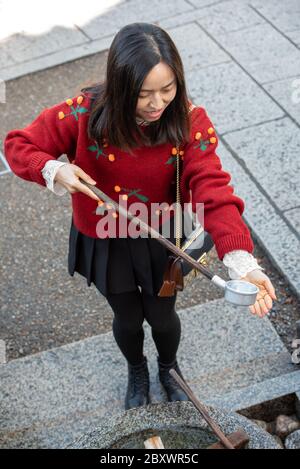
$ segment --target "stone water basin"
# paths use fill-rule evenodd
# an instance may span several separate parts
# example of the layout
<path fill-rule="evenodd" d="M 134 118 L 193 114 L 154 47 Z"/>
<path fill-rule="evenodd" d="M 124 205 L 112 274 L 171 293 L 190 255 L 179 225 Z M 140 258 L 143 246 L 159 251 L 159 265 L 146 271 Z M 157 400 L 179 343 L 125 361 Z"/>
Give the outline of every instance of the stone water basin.
<path fill-rule="evenodd" d="M 122 413 L 110 416 L 100 421 L 98 427 L 74 441 L 68 448 L 85 449 L 120 449 L 124 448 L 131 449 L 145 449 L 144 441 L 152 436 L 160 436 L 165 449 L 203 449 L 218 441 L 218 439 L 200 414 L 191 402 L 162 402 L 132 409 Z M 282 449 L 272 436 L 247 418 L 235 412 L 214 407 L 206 406 L 207 411 L 226 435 L 242 428 L 249 437 L 249 441 L 244 449 Z"/>

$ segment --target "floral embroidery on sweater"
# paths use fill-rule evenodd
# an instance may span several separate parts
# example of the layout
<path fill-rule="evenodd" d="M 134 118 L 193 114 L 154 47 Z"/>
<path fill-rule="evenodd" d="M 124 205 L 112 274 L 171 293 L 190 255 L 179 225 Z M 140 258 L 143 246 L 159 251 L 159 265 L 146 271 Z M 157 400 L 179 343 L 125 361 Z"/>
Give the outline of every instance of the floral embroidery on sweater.
<path fill-rule="evenodd" d="M 135 196 L 140 200 L 145 203 L 149 200 L 147 196 L 144 195 L 139 193 L 142 189 L 130 189 L 122 187 L 118 186 L 120 185 L 115 185 L 113 190 L 117 193 L 126 192 L 126 193 L 121 195 L 122 200 L 128 200 L 129 197 L 134 196 Z M 114 207 L 109 203 L 105 202 L 99 199 L 97 208 L 91 213 L 98 215 L 104 215 L 106 211 L 111 209 Z M 112 214 L 113 217 L 116 218 L 118 217 L 118 213 L 114 211 Z"/>
<path fill-rule="evenodd" d="M 66 114 L 62 111 L 61 110 L 58 114 L 59 121 L 65 118 L 73 115 L 78 122 L 78 115 L 88 112 L 88 109 L 81 105 L 83 101 L 83 96 L 78 96 L 76 100 L 77 105 L 75 109 L 74 105 L 74 103 L 72 99 L 68 99 L 65 101 L 72 111 L 68 114 Z"/>
<path fill-rule="evenodd" d="M 115 160 L 115 155 L 110 153 L 108 154 L 104 152 L 104 148 L 106 148 L 108 147 L 108 143 L 106 139 L 104 139 L 101 148 L 98 143 L 98 142 L 95 141 L 95 144 L 88 147 L 88 150 L 94 152 L 96 152 L 96 158 L 98 161 L 99 156 L 102 156 L 106 158 L 111 162 L 114 162 Z"/>
<path fill-rule="evenodd" d="M 179 156 L 180 154 L 182 161 L 184 158 L 184 152 L 182 149 L 181 151 L 179 147 L 173 147 L 171 151 L 171 156 L 165 164 L 168 165 L 173 165 L 176 169 L 176 163 L 177 155 L 179 152 Z"/>
<path fill-rule="evenodd" d="M 121 187 L 117 185 L 114 187 L 115 192 L 119 193 L 119 192 L 123 191 L 127 193 L 122 195 L 122 199 L 125 200 L 134 195 L 140 200 L 143 202 L 146 202 L 150 199 L 144 195 L 138 193 L 142 190 L 140 189 L 129 189 Z"/>
<path fill-rule="evenodd" d="M 196 146 L 194 146 L 195 149 L 199 148 L 203 151 L 205 151 L 210 143 L 212 144 L 216 143 L 217 140 L 215 136 L 212 136 L 207 139 L 202 138 L 202 134 L 199 130 L 194 136 L 195 140 L 199 142 Z M 211 135 L 216 132 L 215 131 L 213 127 L 209 127 L 209 128 L 207 131 L 208 135 Z"/>

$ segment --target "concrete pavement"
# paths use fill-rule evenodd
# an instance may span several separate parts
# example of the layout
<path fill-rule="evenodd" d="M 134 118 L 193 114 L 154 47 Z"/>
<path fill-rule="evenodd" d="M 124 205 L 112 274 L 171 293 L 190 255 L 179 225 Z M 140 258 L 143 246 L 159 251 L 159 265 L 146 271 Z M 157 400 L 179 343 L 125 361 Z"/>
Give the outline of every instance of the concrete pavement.
<path fill-rule="evenodd" d="M 4 110 L 3 129 L 18 125 L 16 115 L 29 122 L 37 112 L 59 93 L 56 82 L 71 94 L 71 82 L 64 67 L 55 67 L 87 56 L 96 61 L 94 54 L 108 49 L 115 34 L 123 25 L 136 21 L 154 22 L 166 29 L 174 40 L 183 58 L 189 92 L 195 103 L 204 106 L 216 127 L 220 138 L 219 153 L 224 169 L 229 171 L 236 191 L 245 201 L 244 217 L 258 242 L 300 298 L 299 253 L 299 224 L 300 74 L 300 7 L 298 1 L 258 0 L 180 0 L 146 1 L 127 0 L 85 1 L 84 10 L 79 2 L 39 2 L 32 0 L 17 4 L 15 0 L 0 0 L 0 84 L 24 76 L 23 86 L 17 80 L 9 83 L 6 103 L 0 89 L 0 109 Z M 3 403 L 1 443 L 3 447 L 57 447 L 96 424 L 107 409 L 107 395 L 117 411 L 123 406 L 124 366 L 110 332 L 104 335 L 97 322 L 100 310 L 111 318 L 95 291 L 87 293 L 80 278 L 67 282 L 59 264 L 63 255 L 61 239 L 67 231 L 69 210 L 68 199 L 60 200 L 41 190 L 37 212 L 30 204 L 37 205 L 25 181 L 11 179 L 4 156 L 0 154 L 0 172 L 3 200 L 21 227 L 16 234 L 12 220 L 6 217 L 5 242 L 14 233 L 13 242 L 24 243 L 25 248 L 1 254 L 8 295 L 25 302 L 14 309 L 10 300 L 3 305 L 2 324 L 12 315 L 17 325 L 13 330 L 19 343 L 30 328 L 39 345 L 43 334 L 49 338 L 46 351 L 39 354 L 25 353 L 29 356 L 1 366 Z M 180 358 L 188 380 L 194 384 L 196 393 L 215 404 L 241 409 L 299 391 L 299 367 L 293 364 L 267 317 L 261 320 L 231 309 L 218 299 L 180 312 L 184 327 Z M 39 279 L 30 270 L 30 263 L 41 266 L 36 257 L 30 258 L 36 237 L 44 256 Z M 36 97 L 32 89 L 39 90 L 38 75 L 28 74 L 50 68 L 46 90 Z M 84 64 L 70 63 L 68 73 L 80 83 L 79 69 L 89 76 L 86 57 Z M 84 339 L 59 347 L 58 339 L 65 345 L 67 328 L 82 331 Z M 151 358 L 152 375 L 157 372 L 154 366 L 155 350 L 147 328 L 146 350 Z M 66 296 L 71 301 L 68 321 L 62 313 Z M 18 266 L 16 282 L 9 281 L 13 262 Z M 45 321 L 40 311 L 46 312 L 51 320 Z M 53 220 L 49 231 L 46 220 L 49 216 Z M 194 300 L 200 291 L 199 283 L 195 288 Z M 83 334 L 87 330 L 93 330 L 93 337 Z M 216 261 L 213 268 L 225 268 Z M 61 274 L 61 290 L 56 275 Z M 31 300 L 39 299 L 31 309 Z M 41 223 L 46 235 L 41 237 Z M 49 244 L 56 249 L 47 251 Z M 27 287 L 36 284 L 36 290 Z"/>

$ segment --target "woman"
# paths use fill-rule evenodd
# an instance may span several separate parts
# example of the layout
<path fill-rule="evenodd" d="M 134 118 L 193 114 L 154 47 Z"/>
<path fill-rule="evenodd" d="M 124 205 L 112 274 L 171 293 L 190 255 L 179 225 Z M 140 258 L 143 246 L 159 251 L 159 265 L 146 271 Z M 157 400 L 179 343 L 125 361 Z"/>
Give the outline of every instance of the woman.
<path fill-rule="evenodd" d="M 177 360 L 177 352 L 180 342 L 181 324 L 175 309 L 176 297 L 159 297 L 158 292 L 162 283 L 168 252 L 156 239 L 139 235 L 125 219 L 126 235 L 124 236 L 124 219 L 108 205 L 103 203 L 81 180 L 97 185 L 101 190 L 119 203 L 126 203 L 129 210 L 146 208 L 145 221 L 160 228 L 165 214 L 172 220 L 172 204 L 175 200 L 175 156 L 179 152 L 182 164 L 181 187 L 182 202 L 188 202 L 191 190 L 194 212 L 198 203 L 204 204 L 205 229 L 212 237 L 219 257 L 229 269 L 230 278 L 243 278 L 256 284 L 261 289 L 256 302 L 249 311 L 263 317 L 272 306 L 272 298 L 276 299 L 273 286 L 252 255 L 254 246 L 248 229 L 241 217 L 245 203 L 233 193 L 233 189 L 229 184 L 231 176 L 223 170 L 216 150 L 218 139 L 214 128 L 203 107 L 193 105 L 188 99 L 182 62 L 176 47 L 166 31 L 153 24 L 135 23 L 123 27 L 115 37 L 109 50 L 105 82 L 82 90 L 82 94 L 46 109 L 27 128 L 9 131 L 5 141 L 5 154 L 13 172 L 20 177 L 47 187 L 60 195 L 69 192 L 72 196 L 73 215 L 69 241 L 69 272 L 72 276 L 75 271 L 86 277 L 88 286 L 93 283 L 106 298 L 114 313 L 112 328 L 114 337 L 128 364 L 128 383 L 125 400 L 125 409 L 147 404 L 149 400 L 149 372 L 143 350 L 144 333 L 143 324 L 145 318 L 150 325 L 157 350 L 159 376 L 169 401 L 188 399 L 168 372 L 172 367 L 182 376 Z M 56 161 L 61 154 L 67 154 L 70 163 Z"/>

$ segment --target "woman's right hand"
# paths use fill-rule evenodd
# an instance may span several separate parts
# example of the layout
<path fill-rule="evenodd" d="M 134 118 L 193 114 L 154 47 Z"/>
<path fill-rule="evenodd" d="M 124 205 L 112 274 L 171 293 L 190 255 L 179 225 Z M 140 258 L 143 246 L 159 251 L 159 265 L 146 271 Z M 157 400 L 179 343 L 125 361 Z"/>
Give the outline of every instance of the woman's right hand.
<path fill-rule="evenodd" d="M 259 269 L 254 269 L 253 271 L 249 272 L 243 277 L 240 279 L 252 283 L 258 287 L 259 291 L 257 295 L 255 303 L 249 307 L 251 313 L 260 317 L 264 317 L 269 311 L 272 307 L 272 299 L 277 300 L 275 289 L 268 276 Z"/>
<path fill-rule="evenodd" d="M 59 168 L 56 173 L 54 180 L 66 188 L 70 194 L 81 192 L 87 195 L 97 201 L 101 200 L 88 188 L 88 187 L 80 182 L 79 178 L 91 184 L 95 185 L 97 183 L 93 179 L 78 166 L 74 164 L 68 163 Z"/>

